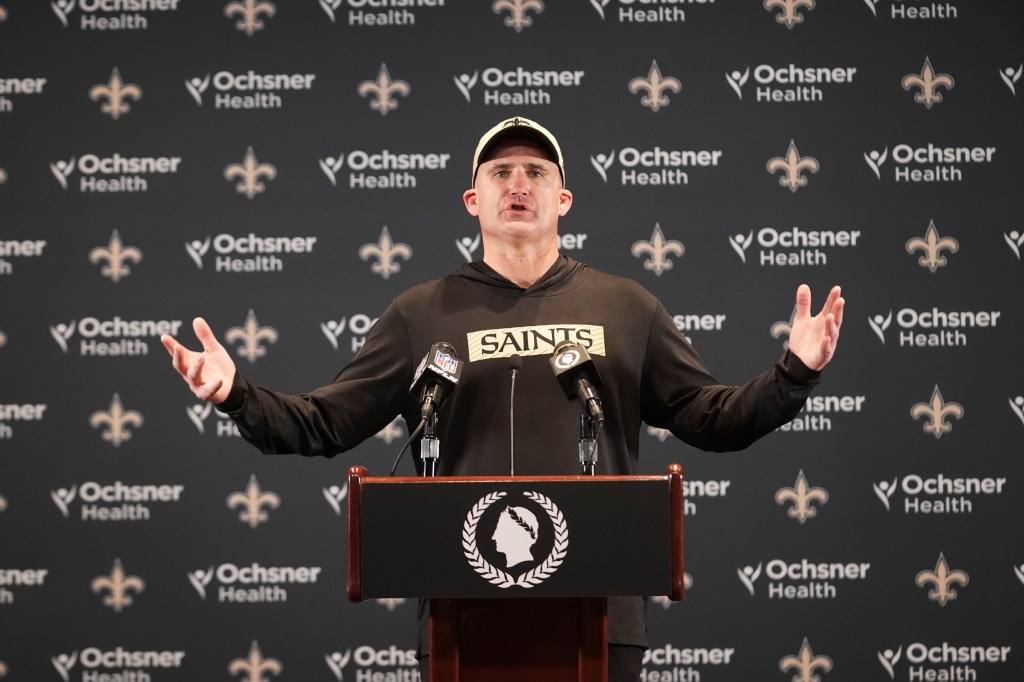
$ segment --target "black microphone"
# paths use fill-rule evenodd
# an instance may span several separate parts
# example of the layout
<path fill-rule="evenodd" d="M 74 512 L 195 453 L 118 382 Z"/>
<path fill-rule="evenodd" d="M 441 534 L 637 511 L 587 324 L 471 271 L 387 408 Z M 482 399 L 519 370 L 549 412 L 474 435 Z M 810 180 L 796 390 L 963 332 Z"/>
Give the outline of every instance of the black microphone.
<path fill-rule="evenodd" d="M 464 363 L 458 359 L 455 349 L 451 344 L 443 341 L 434 343 L 416 370 L 410 392 L 419 397 L 421 418 L 426 420 L 437 410 L 458 384 Z"/>
<path fill-rule="evenodd" d="M 604 417 L 599 398 L 595 390 L 602 383 L 597 369 L 584 346 L 567 340 L 559 343 L 549 361 L 563 391 L 569 400 L 578 399 L 582 402 L 589 415 L 598 423 L 603 423 Z"/>

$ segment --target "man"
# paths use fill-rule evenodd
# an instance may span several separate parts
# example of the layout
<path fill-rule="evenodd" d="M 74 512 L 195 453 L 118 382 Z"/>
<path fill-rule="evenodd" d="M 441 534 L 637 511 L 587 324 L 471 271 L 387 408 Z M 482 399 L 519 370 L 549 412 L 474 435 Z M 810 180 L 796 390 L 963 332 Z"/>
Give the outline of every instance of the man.
<path fill-rule="evenodd" d="M 332 456 L 370 438 L 401 412 L 409 426 L 419 423 L 419 401 L 408 392 L 417 363 L 433 342 L 449 340 L 465 363 L 458 388 L 438 412 L 442 475 L 503 475 L 511 472 L 508 377 L 509 357 L 521 356 L 523 363 L 516 394 L 515 473 L 523 476 L 577 473 L 579 406 L 566 400 L 547 363 L 555 345 L 565 339 L 586 345 L 603 380 L 601 395 L 606 420 L 600 435 L 598 474 L 631 474 L 637 471 L 640 423 L 669 429 L 684 441 L 706 450 L 739 450 L 795 417 L 835 351 L 844 307 L 839 287 L 833 287 L 819 315 L 810 315 L 810 288 L 800 285 L 787 354 L 772 368 L 740 386 L 722 386 L 712 377 L 659 302 L 636 282 L 602 273 L 559 254 L 557 225 L 572 207 L 561 151 L 553 135 L 537 123 L 518 117 L 498 124 L 482 136 L 474 155 L 471 188 L 463 194 L 466 210 L 480 221 L 484 260 L 464 265 L 448 277 L 418 285 L 398 296 L 381 316 L 355 359 L 329 385 L 300 396 L 279 394 L 250 384 L 241 375 L 204 320 L 197 318 L 193 326 L 204 350 L 191 352 L 169 336 L 162 337 L 174 365 L 197 397 L 216 403 L 235 420 L 243 436 L 265 452 Z M 610 598 L 609 603 L 609 680 L 637 680 L 646 643 L 645 605 L 640 598 Z M 426 654 L 426 631 L 421 627 L 420 654 Z"/>

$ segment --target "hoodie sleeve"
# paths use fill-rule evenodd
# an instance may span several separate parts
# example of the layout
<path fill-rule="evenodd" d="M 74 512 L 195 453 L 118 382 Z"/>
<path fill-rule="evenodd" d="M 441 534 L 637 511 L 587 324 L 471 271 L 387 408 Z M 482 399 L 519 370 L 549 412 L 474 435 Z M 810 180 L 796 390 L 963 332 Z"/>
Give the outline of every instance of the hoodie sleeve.
<path fill-rule="evenodd" d="M 305 394 L 295 395 L 280 393 L 254 385 L 238 373 L 228 398 L 221 407 L 236 423 L 243 438 L 267 454 L 297 453 L 308 456 L 331 456 L 352 448 L 381 430 L 401 412 L 407 401 L 414 368 L 406 325 L 396 302 L 392 302 L 375 324 L 356 357 L 342 369 L 332 383 Z"/>
<path fill-rule="evenodd" d="M 721 385 L 711 374 L 690 344 L 682 338 L 664 307 L 659 302 L 652 321 L 643 371 L 644 421 L 655 427 L 666 428 L 683 441 L 704 450 L 727 451 L 743 449 L 758 439 L 793 419 L 803 406 L 812 389 L 818 382 L 820 373 L 809 369 L 793 354 L 787 351 L 772 368 L 737 386 Z"/>

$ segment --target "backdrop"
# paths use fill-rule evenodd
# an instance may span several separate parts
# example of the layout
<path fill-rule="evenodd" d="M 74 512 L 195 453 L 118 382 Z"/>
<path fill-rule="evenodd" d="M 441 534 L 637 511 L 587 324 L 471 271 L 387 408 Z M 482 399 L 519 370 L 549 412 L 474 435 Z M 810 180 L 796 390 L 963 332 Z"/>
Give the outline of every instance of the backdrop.
<path fill-rule="evenodd" d="M 477 136 L 505 116 L 539 119 L 561 139 L 575 205 L 561 225 L 563 252 L 599 268 L 636 279 L 658 296 L 722 382 L 738 382 L 769 366 L 784 350 L 797 284 L 810 283 L 818 308 L 831 284 L 842 284 L 849 304 L 837 358 L 798 419 L 739 454 L 700 453 L 653 429 L 641 434 L 643 471 L 683 463 L 687 478 L 687 598 L 679 605 L 653 599 L 644 680 L 1018 680 L 1024 678 L 1024 503 L 1020 492 L 1024 449 L 1024 218 L 1021 201 L 1024 6 L 1013 2 L 894 0 L 507 0 L 464 2 L 437 0 L 0 0 L 0 678 L 14 680 L 414 680 L 415 605 L 398 600 L 350 604 L 344 594 L 346 468 L 356 462 L 384 475 L 406 434 L 401 421 L 337 459 L 265 458 L 240 440 L 227 418 L 195 400 L 172 370 L 157 335 L 172 332 L 193 344 L 191 318 L 204 315 L 253 382 L 297 392 L 326 383 L 354 354 L 378 314 L 396 293 L 480 256 L 477 226 L 460 205 Z M 394 542 L 416 530 L 395 521 Z"/>

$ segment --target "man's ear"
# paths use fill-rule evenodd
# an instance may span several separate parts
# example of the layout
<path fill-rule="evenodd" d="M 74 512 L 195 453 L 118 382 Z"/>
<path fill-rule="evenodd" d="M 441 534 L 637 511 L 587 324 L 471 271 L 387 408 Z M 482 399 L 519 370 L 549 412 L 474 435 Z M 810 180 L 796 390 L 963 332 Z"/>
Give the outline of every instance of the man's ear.
<path fill-rule="evenodd" d="M 570 209 L 573 201 L 573 197 L 572 192 L 564 188 L 559 191 L 559 206 L 558 208 L 559 216 L 565 216 Z"/>
<path fill-rule="evenodd" d="M 465 206 L 468 213 L 473 216 L 478 216 L 479 212 L 477 200 L 477 193 L 475 188 L 470 189 L 465 191 L 463 197 Z"/>

